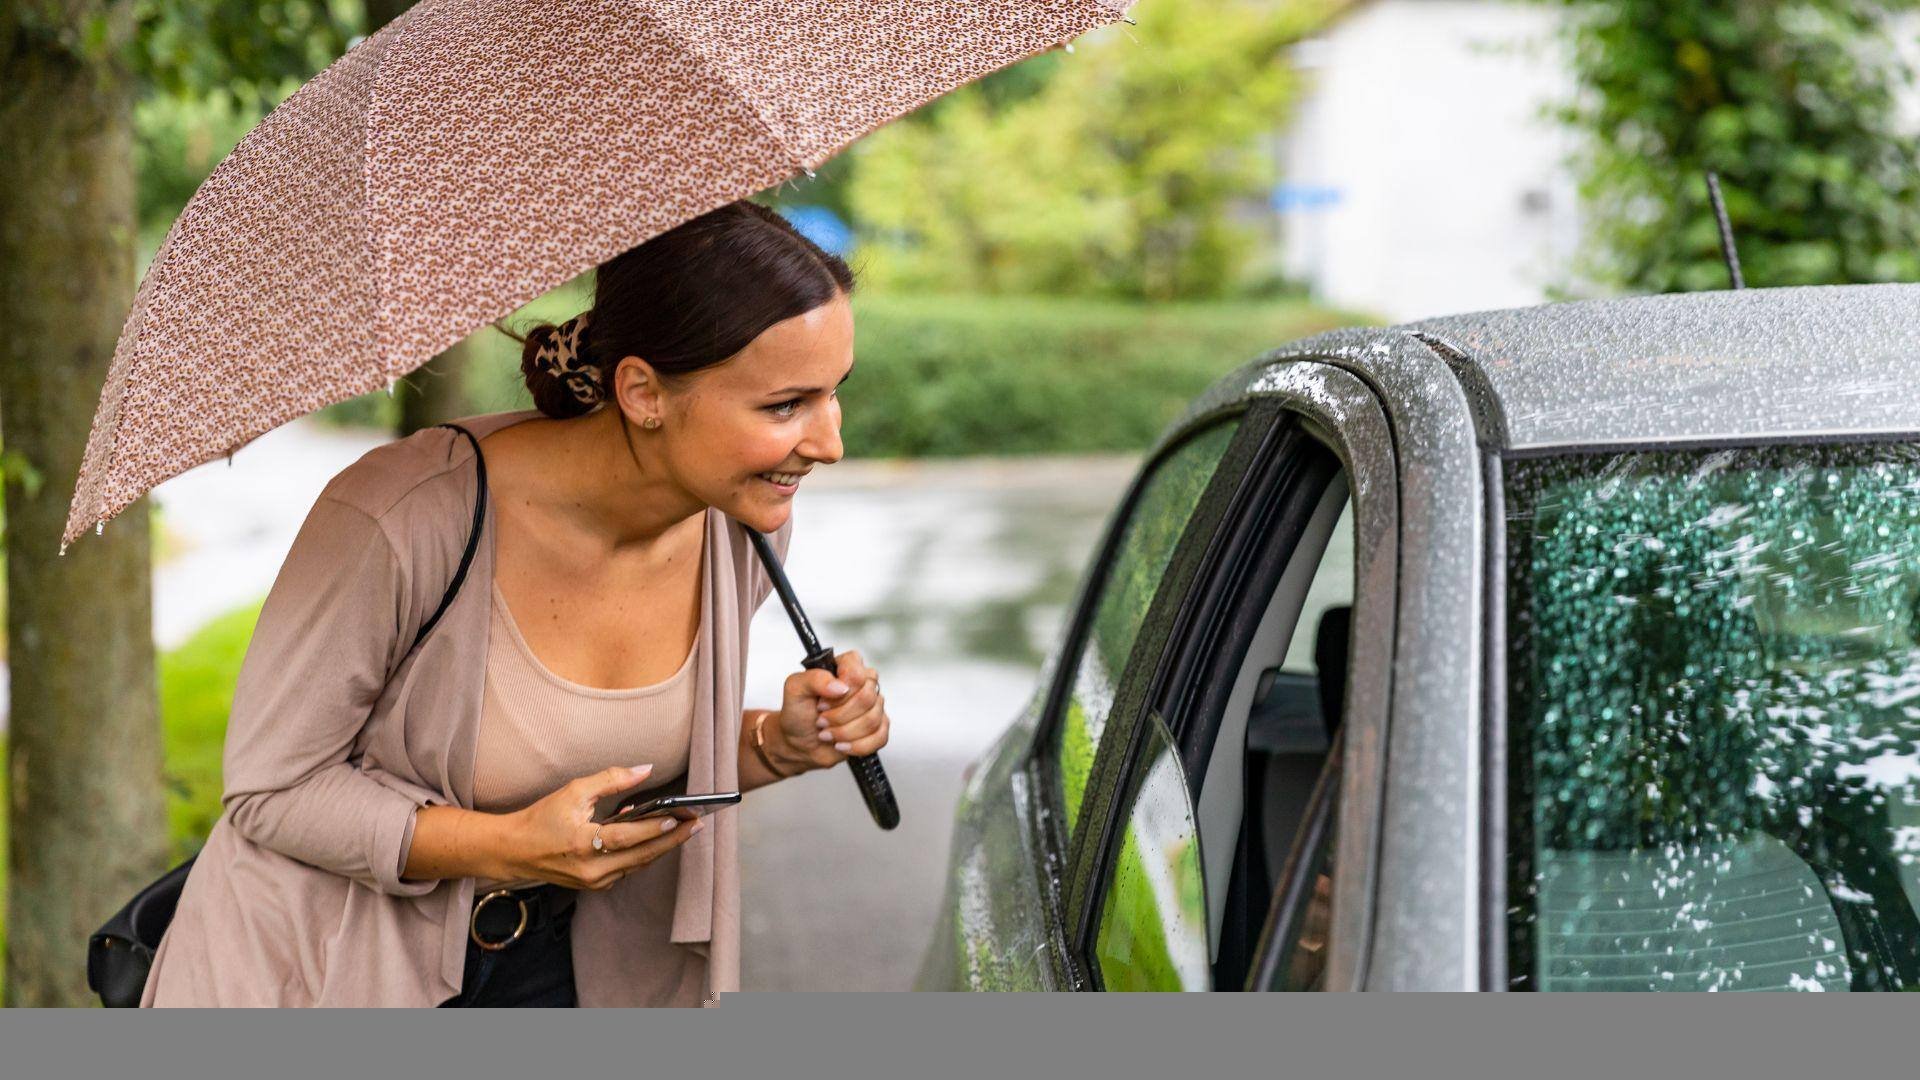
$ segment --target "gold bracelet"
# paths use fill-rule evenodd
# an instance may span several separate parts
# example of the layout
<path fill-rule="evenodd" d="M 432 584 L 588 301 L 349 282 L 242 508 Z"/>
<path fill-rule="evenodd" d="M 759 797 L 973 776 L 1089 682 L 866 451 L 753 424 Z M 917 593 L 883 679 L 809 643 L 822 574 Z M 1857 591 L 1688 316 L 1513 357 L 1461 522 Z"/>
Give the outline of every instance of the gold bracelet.
<path fill-rule="evenodd" d="M 763 711 L 758 714 L 754 727 L 753 740 L 753 748 L 765 768 L 774 776 L 779 779 L 785 779 L 797 774 L 784 773 L 774 765 L 764 746 L 764 722 L 768 713 Z"/>

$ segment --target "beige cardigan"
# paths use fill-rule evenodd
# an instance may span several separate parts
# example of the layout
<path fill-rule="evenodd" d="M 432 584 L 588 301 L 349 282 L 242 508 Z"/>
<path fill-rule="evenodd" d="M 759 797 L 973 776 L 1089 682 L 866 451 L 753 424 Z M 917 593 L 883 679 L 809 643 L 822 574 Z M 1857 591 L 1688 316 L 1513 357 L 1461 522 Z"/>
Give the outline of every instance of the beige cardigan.
<path fill-rule="evenodd" d="M 471 445 L 455 431 L 435 427 L 374 449 L 332 479 L 309 514 L 268 596 L 236 683 L 225 746 L 223 811 L 191 871 L 143 992 L 142 1006 L 432 1006 L 460 992 L 474 879 L 401 880 L 417 807 L 431 802 L 469 807 L 493 593 L 494 519 L 490 506 L 474 562 L 460 594 L 418 650 L 407 650 L 455 572 L 471 526 L 476 490 Z M 647 922 L 638 873 L 603 892 L 583 892 L 575 910 L 572 954 L 582 1007 L 644 1005 L 684 994 L 681 980 L 705 981 L 699 999 L 738 989 L 739 898 L 736 807 L 720 811 L 679 851 L 640 874 L 677 873 L 669 945 L 626 930 Z M 704 603 L 687 782 L 689 791 L 730 790 L 738 786 L 737 753 L 749 622 L 773 588 L 738 523 L 709 507 L 702 574 Z M 463 419 L 477 437 L 540 414 L 525 410 Z M 769 538 L 784 558 L 792 520 Z"/>

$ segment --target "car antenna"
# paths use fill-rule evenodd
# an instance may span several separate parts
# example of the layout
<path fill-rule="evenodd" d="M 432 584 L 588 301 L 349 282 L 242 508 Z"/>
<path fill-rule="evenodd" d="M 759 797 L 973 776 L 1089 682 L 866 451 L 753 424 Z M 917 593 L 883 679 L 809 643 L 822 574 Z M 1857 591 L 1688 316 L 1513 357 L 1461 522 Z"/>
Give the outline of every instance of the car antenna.
<path fill-rule="evenodd" d="M 1717 225 L 1722 253 L 1730 274 L 1733 289 L 1743 289 L 1745 286 L 1731 227 L 1722 195 L 1717 173 L 1712 170 L 1706 170 L 1705 177 L 1710 201 Z"/>

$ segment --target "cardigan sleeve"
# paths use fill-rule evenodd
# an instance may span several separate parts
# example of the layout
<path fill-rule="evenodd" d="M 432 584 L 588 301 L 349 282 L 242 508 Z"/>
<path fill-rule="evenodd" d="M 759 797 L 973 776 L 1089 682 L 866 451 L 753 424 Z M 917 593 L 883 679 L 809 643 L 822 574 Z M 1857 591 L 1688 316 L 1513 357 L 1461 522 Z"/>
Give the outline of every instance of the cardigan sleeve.
<path fill-rule="evenodd" d="M 266 600 L 236 682 L 223 756 L 223 806 L 236 830 L 253 843 L 393 895 L 423 895 L 439 885 L 439 880 L 402 881 L 400 874 L 416 808 L 434 799 L 417 785 L 386 782 L 352 752 L 391 671 L 412 644 L 405 636 L 413 621 L 406 569 L 378 521 L 358 508 L 323 493 L 302 526 Z"/>

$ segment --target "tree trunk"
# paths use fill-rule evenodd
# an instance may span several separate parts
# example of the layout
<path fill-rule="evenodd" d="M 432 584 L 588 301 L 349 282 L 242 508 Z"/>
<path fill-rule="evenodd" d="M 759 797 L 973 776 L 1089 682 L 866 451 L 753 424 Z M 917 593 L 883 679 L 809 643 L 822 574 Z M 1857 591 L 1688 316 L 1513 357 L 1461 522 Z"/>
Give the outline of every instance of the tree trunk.
<path fill-rule="evenodd" d="M 5 487 L 10 695 L 6 991 L 9 1005 L 71 1006 L 95 1003 L 85 981 L 86 938 L 136 890 L 166 868 L 167 830 L 152 637 L 149 526 L 145 500 L 124 511 L 100 536 L 86 536 L 60 557 L 58 543 L 99 391 L 134 290 L 135 218 L 130 79 L 113 59 L 128 32 L 125 8 L 109 10 L 106 44 L 86 44 L 94 5 L 34 5 L 32 17 L 0 1 L 0 306 L 0 426 L 7 451 L 19 454 L 42 477 L 37 491 L 9 474 Z"/>

